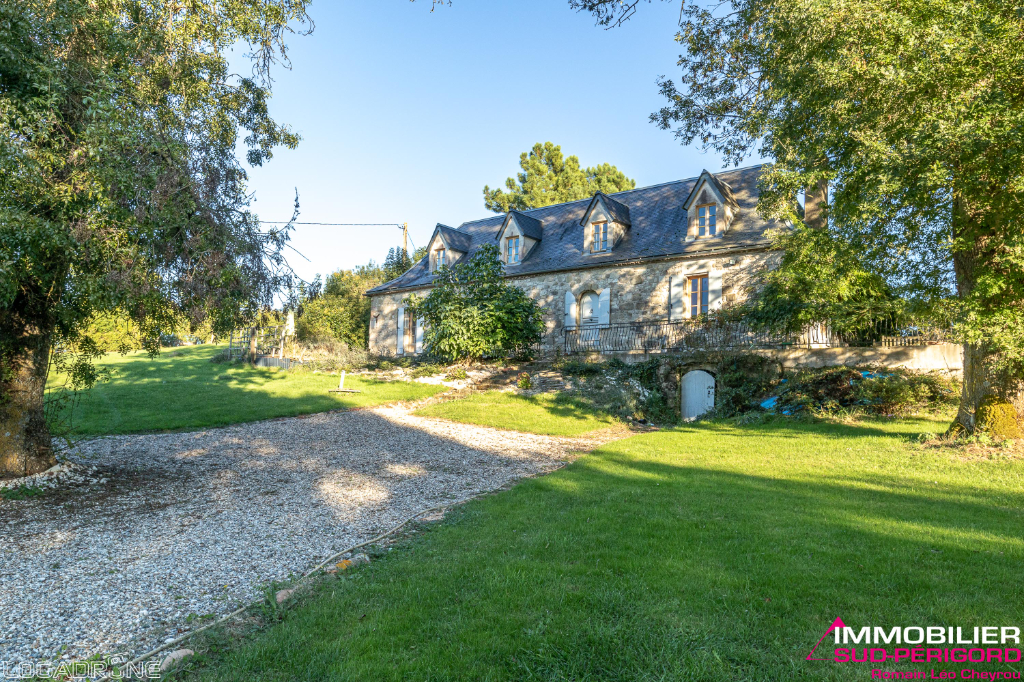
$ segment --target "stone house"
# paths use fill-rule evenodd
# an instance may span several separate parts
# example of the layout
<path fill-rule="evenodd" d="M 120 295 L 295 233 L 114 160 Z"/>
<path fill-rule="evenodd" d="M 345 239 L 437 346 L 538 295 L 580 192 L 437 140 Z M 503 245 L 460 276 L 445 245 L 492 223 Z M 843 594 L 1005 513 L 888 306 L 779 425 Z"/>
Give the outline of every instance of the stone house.
<path fill-rule="evenodd" d="M 524 211 L 515 211 L 465 223 L 456 228 L 438 224 L 430 240 L 427 256 L 398 278 L 367 291 L 371 301 L 369 349 L 390 354 L 409 355 L 422 352 L 423 324 L 407 314 L 403 301 L 412 291 L 424 296 L 430 288 L 434 271 L 443 263 L 451 265 L 468 258 L 485 244 L 498 245 L 508 278 L 544 307 L 546 327 L 541 349 L 548 352 L 564 347 L 570 335 L 600 352 L 606 336 L 645 329 L 662 329 L 742 299 L 754 273 L 771 265 L 778 254 L 770 252 L 766 231 L 782 225 L 762 219 L 757 212 L 759 166 L 713 173 L 705 171 L 693 178 Z"/>

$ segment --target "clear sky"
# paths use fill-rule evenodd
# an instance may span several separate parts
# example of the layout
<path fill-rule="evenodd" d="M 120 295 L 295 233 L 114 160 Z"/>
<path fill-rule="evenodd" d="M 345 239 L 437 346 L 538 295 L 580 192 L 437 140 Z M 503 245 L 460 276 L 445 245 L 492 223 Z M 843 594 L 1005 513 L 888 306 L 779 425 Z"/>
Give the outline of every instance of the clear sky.
<path fill-rule="evenodd" d="M 608 30 L 595 26 L 591 15 L 572 12 L 566 0 L 458 0 L 431 13 L 430 0 L 318 0 L 309 9 L 317 27 L 312 35 L 290 39 L 292 71 L 277 70 L 271 110 L 277 120 L 290 124 L 304 139 L 296 150 L 279 150 L 266 166 L 251 170 L 250 187 L 257 202 L 252 207 L 264 221 L 288 219 L 296 187 L 300 196 L 302 222 L 409 222 L 413 244 L 424 245 L 438 222 L 454 226 L 491 214 L 483 207 L 482 186 L 498 186 L 518 171 L 518 156 L 537 142 L 552 141 L 587 166 L 611 162 L 642 186 L 695 176 L 704 168 L 715 171 L 723 167 L 718 155 L 686 147 L 648 121 L 649 114 L 664 105 L 655 81 L 659 75 L 676 75 L 679 48 L 673 39 L 679 14 L 678 2 L 653 2 L 622 27 Z M 367 228 L 298 226 L 291 242 L 311 263 L 291 252 L 288 260 L 303 279 L 384 258 L 389 248 L 400 243 L 400 229 L 383 227 Z"/>

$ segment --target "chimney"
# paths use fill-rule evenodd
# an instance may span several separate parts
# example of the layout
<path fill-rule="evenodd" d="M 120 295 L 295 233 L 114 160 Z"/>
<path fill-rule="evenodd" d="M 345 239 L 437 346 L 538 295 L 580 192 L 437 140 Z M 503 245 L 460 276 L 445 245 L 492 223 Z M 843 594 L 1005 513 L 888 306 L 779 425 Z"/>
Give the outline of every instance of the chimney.
<path fill-rule="evenodd" d="M 827 225 L 827 202 L 828 184 L 826 180 L 819 180 L 816 184 L 805 188 L 804 222 L 807 227 L 814 229 L 824 229 Z"/>

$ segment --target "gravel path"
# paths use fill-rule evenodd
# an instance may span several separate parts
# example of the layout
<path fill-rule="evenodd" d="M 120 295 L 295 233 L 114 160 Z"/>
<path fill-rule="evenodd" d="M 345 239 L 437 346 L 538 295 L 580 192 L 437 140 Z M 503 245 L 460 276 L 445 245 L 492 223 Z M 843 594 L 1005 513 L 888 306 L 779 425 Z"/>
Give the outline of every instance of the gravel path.
<path fill-rule="evenodd" d="M 419 418 L 396 406 L 253 423 L 193 433 L 108 437 L 82 447 L 82 461 L 97 466 L 108 482 L 26 501 L 0 501 L 0 662 L 81 659 L 94 653 L 141 652 L 195 626 L 204 615 L 224 613 L 263 594 L 265 583 L 302 573 L 332 553 L 379 534 L 418 511 L 499 488 L 515 480 L 553 469 L 590 443 Z"/>

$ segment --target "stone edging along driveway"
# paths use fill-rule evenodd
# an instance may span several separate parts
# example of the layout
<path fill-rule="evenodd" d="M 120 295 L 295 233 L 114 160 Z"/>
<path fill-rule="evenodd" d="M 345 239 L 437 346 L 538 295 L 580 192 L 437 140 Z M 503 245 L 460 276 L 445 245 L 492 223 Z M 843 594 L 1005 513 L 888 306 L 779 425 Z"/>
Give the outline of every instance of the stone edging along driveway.
<path fill-rule="evenodd" d="M 79 460 L 98 467 L 108 481 L 88 488 L 17 502 L 0 500 L 0 661 L 80 660 L 96 653 L 140 653 L 198 626 L 207 616 L 222 614 L 259 597 L 265 584 L 304 572 L 332 553 L 373 537 L 423 509 L 459 501 L 553 469 L 608 438 L 572 439 L 526 434 L 416 417 L 407 408 L 391 406 L 251 423 L 191 433 L 107 437 L 82 445 Z"/>

